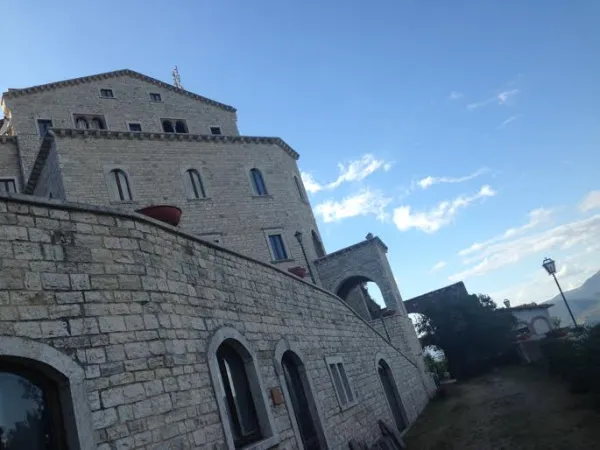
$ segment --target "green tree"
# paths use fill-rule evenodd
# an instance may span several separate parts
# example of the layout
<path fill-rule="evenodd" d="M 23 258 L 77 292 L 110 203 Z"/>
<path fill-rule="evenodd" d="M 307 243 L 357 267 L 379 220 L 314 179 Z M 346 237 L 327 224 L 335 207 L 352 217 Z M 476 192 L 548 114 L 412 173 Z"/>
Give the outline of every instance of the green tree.
<path fill-rule="evenodd" d="M 416 327 L 424 346 L 433 345 L 442 349 L 446 357 L 449 371 L 457 378 L 468 377 L 483 372 L 491 367 L 505 354 L 512 348 L 514 336 L 513 327 L 515 322 L 511 313 L 502 309 L 497 309 L 496 305 L 489 296 L 480 294 L 457 297 L 449 297 L 430 302 L 424 309 Z"/>
<path fill-rule="evenodd" d="M 551 322 L 555 329 L 561 328 L 561 318 L 556 316 L 552 316 L 551 318 Z"/>

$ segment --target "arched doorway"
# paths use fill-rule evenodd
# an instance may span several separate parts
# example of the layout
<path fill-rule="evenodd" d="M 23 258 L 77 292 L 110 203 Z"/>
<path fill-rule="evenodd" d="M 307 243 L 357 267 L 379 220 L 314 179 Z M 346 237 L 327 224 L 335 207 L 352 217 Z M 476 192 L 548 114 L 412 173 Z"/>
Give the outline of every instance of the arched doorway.
<path fill-rule="evenodd" d="M 406 415 L 390 368 L 383 358 L 380 358 L 377 364 L 377 368 L 380 379 L 397 428 L 400 431 L 404 430 L 407 425 Z"/>
<path fill-rule="evenodd" d="M 33 367 L 30 360 L 18 358 L 3 358 L 0 363 L 0 447 L 4 450 L 61 450 L 67 448 L 58 384 Z"/>
<path fill-rule="evenodd" d="M 305 450 L 317 450 L 321 448 L 317 431 L 318 424 L 315 419 L 309 401 L 312 396 L 309 386 L 303 375 L 304 367 L 299 357 L 293 352 L 289 350 L 283 354 L 281 362 L 286 385 L 292 405 L 294 414 L 303 445 Z"/>

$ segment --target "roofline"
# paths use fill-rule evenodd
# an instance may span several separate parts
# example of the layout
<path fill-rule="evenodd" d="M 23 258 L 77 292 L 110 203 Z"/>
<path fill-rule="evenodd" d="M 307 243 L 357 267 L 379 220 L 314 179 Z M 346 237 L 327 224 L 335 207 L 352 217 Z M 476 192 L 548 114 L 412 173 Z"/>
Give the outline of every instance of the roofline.
<path fill-rule="evenodd" d="M 546 303 L 545 304 L 533 305 L 519 305 L 512 307 L 504 308 L 500 308 L 500 310 L 504 310 L 511 311 L 516 310 L 537 309 L 547 309 L 553 306 L 554 306 L 554 304 Z"/>
<path fill-rule="evenodd" d="M 361 247 L 373 243 L 378 244 L 386 253 L 388 250 L 388 248 L 379 237 L 375 236 L 372 238 L 366 239 L 357 243 L 351 245 L 335 251 L 324 256 L 316 259 L 313 262 L 317 265 L 325 261 L 328 261 L 333 258 L 337 257 Z"/>
<path fill-rule="evenodd" d="M 299 154 L 291 147 L 280 138 L 276 137 L 237 136 L 215 135 L 182 134 L 149 132 L 115 131 L 107 130 L 95 130 L 64 128 L 52 128 L 43 139 L 24 191 L 24 193 L 32 195 L 49 153 L 50 149 L 56 138 L 68 138 L 85 137 L 117 139 L 125 139 L 183 141 L 189 141 L 221 143 L 225 144 L 232 143 L 269 144 L 278 146 L 295 160 L 299 160 Z"/>
<path fill-rule="evenodd" d="M 11 89 L 3 93 L 3 98 L 12 98 L 48 90 L 71 86 L 84 83 L 122 76 L 130 76 L 186 96 L 204 102 L 231 112 L 237 112 L 234 107 L 210 99 L 172 85 L 151 77 L 129 69 L 120 70 L 108 72 L 71 79 L 50 83 L 23 88 Z"/>

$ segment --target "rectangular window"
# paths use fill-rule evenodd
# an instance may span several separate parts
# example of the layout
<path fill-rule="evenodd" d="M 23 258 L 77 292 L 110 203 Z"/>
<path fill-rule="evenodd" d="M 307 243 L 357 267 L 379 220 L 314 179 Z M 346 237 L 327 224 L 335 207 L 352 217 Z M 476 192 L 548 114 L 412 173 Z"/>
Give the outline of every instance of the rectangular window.
<path fill-rule="evenodd" d="M 344 409 L 350 407 L 356 402 L 355 395 L 353 391 L 341 357 L 327 357 L 326 361 L 340 405 Z"/>
<path fill-rule="evenodd" d="M 52 120 L 48 119 L 37 119 L 38 129 L 40 136 L 45 136 L 48 130 L 53 127 Z"/>
<path fill-rule="evenodd" d="M 139 123 L 129 123 L 129 131 L 137 132 L 141 132 L 142 130 L 141 124 Z"/>
<path fill-rule="evenodd" d="M 159 93 L 150 93 L 150 97 L 151 101 L 156 102 L 160 102 L 162 101 L 161 96 Z"/>
<path fill-rule="evenodd" d="M 111 89 L 101 89 L 100 92 L 101 97 L 106 98 L 114 98 L 113 90 Z"/>
<path fill-rule="evenodd" d="M 270 245 L 272 252 L 273 257 L 275 261 L 285 260 L 289 258 L 288 257 L 284 244 L 283 239 L 281 234 L 273 234 L 268 236 Z"/>
<path fill-rule="evenodd" d="M 210 127 L 211 134 L 214 135 L 221 135 L 221 128 L 217 126 L 212 126 L 214 127 Z"/>
<path fill-rule="evenodd" d="M 14 178 L 0 178 L 0 193 L 17 193 L 17 188 L 16 183 Z"/>

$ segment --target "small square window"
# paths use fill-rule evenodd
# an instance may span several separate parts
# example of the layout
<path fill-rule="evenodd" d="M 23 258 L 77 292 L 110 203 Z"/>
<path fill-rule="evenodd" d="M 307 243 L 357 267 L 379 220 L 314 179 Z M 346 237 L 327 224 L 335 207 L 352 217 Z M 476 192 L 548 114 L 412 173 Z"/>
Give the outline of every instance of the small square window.
<path fill-rule="evenodd" d="M 38 125 L 38 130 L 41 137 L 45 136 L 48 130 L 53 127 L 52 120 L 46 119 L 38 119 L 37 123 Z"/>
<path fill-rule="evenodd" d="M 129 123 L 129 131 L 136 132 L 141 132 L 142 130 L 141 124 L 139 123 Z"/>
<path fill-rule="evenodd" d="M 221 135 L 221 128 L 217 126 L 213 126 L 215 127 L 210 127 L 211 134 L 214 135 Z"/>
<path fill-rule="evenodd" d="M 0 178 L 0 193 L 17 193 L 17 188 L 16 183 L 14 178 Z"/>
<path fill-rule="evenodd" d="M 288 259 L 287 251 L 286 251 L 283 239 L 281 234 L 273 234 L 268 236 L 269 242 L 271 249 L 274 261 L 279 261 Z"/>
<path fill-rule="evenodd" d="M 101 89 L 100 91 L 101 97 L 106 98 L 114 98 L 113 90 L 111 89 Z"/>
<path fill-rule="evenodd" d="M 159 93 L 150 93 L 150 97 L 151 101 L 156 102 L 160 102 L 162 101 L 161 96 Z"/>

